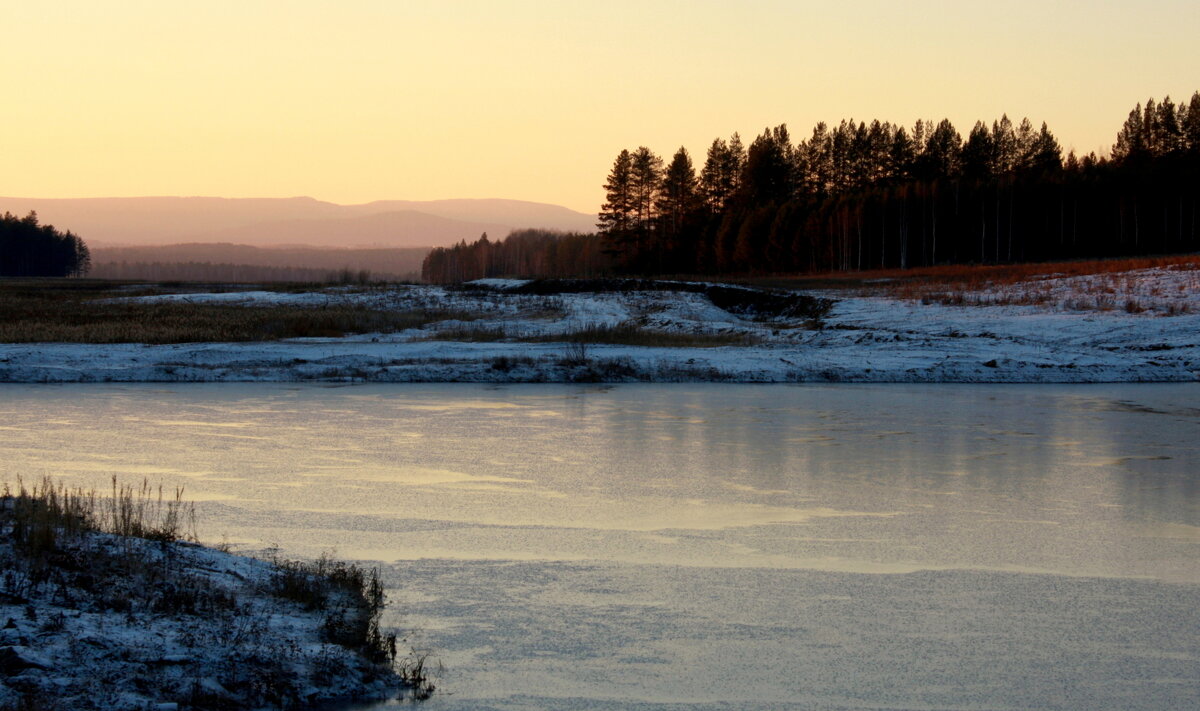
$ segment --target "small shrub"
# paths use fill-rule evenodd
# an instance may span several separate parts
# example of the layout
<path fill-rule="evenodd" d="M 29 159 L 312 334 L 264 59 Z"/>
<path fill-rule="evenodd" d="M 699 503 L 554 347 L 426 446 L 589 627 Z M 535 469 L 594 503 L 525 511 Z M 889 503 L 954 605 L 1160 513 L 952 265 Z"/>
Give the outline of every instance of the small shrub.
<path fill-rule="evenodd" d="M 559 361 L 559 364 L 568 367 L 585 365 L 588 360 L 588 343 L 582 340 L 576 340 L 567 343 L 562 356 Z"/>

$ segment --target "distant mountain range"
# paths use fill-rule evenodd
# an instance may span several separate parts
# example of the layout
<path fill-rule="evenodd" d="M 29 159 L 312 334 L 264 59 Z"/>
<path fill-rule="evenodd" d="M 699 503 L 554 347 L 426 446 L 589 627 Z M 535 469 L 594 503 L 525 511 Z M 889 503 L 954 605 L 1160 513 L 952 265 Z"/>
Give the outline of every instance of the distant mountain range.
<path fill-rule="evenodd" d="M 205 197 L 160 197 L 60 199 L 0 197 L 0 211 L 23 215 L 34 209 L 43 223 L 76 233 L 92 246 L 139 246 L 187 243 L 227 243 L 262 246 L 369 247 L 421 247 L 446 246 L 462 240 L 475 241 L 484 231 L 493 239 L 502 238 L 513 229 L 530 227 L 583 232 L 594 232 L 596 217 L 557 205 L 502 199 L 458 199 L 427 201 L 380 201 L 356 205 L 341 205 L 306 197 L 237 199 Z"/>

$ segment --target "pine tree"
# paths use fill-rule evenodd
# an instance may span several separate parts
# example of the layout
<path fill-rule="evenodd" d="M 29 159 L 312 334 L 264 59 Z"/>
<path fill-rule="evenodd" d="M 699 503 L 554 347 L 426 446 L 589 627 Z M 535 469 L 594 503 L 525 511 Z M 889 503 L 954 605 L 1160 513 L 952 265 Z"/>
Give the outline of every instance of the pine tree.
<path fill-rule="evenodd" d="M 1028 151 L 1027 167 L 1028 171 L 1036 175 L 1043 175 L 1061 170 L 1063 165 L 1061 146 L 1048 128 L 1047 124 L 1043 122 Z"/>
<path fill-rule="evenodd" d="M 725 210 L 730 199 L 738 187 L 740 175 L 745 158 L 745 152 L 739 136 L 736 132 L 728 143 L 722 139 L 715 139 L 709 149 L 700 179 L 700 188 L 705 203 L 712 214 L 717 214 Z"/>
<path fill-rule="evenodd" d="M 824 198 L 831 194 L 833 187 L 833 163 L 832 140 L 825 122 L 819 122 L 814 128 L 810 139 L 798 148 L 802 158 L 800 164 L 804 170 L 797 175 L 799 192 L 814 198 Z"/>
<path fill-rule="evenodd" d="M 786 201 L 792 196 L 795 182 L 793 152 L 786 125 L 781 125 L 773 129 L 766 129 L 751 145 L 748 151 L 739 192 L 739 196 L 747 206 L 755 206 Z"/>
<path fill-rule="evenodd" d="M 970 133 L 963 147 L 961 157 L 963 177 L 968 181 L 976 183 L 983 183 L 992 178 L 994 146 L 991 135 L 986 125 L 981 121 L 977 121 Z"/>
<path fill-rule="evenodd" d="M 1179 112 L 1168 95 L 1158 106 L 1158 123 L 1160 134 L 1160 141 L 1161 145 L 1159 155 L 1174 155 L 1182 151 L 1185 147 L 1185 139 L 1179 117 Z"/>
<path fill-rule="evenodd" d="M 616 159 L 605 184 L 606 200 L 601 209 L 597 226 L 604 237 L 608 249 L 615 252 L 623 252 L 631 239 L 634 225 L 635 203 L 633 180 L 633 163 L 632 154 L 627 150 L 622 150 Z"/>
<path fill-rule="evenodd" d="M 1144 128 L 1144 116 L 1140 102 L 1130 113 L 1118 134 L 1116 142 L 1112 149 L 1112 158 L 1119 163 L 1139 159 L 1147 155 L 1147 143 Z"/>
<path fill-rule="evenodd" d="M 656 215 L 655 210 L 656 201 L 659 191 L 662 177 L 663 163 L 662 159 L 645 146 L 641 146 L 632 154 L 631 169 L 631 178 L 632 212 L 634 221 L 633 228 L 640 231 L 648 231 Z"/>
<path fill-rule="evenodd" d="M 897 128 L 892 140 L 889 157 L 890 161 L 890 168 L 889 172 L 895 181 L 905 181 L 912 177 L 914 171 L 917 153 L 916 144 L 902 125 Z"/>
<path fill-rule="evenodd" d="M 948 119 L 942 119 L 931 132 L 922 157 L 922 161 L 927 178 L 932 180 L 958 177 L 960 168 L 961 154 L 961 137 Z"/>
<path fill-rule="evenodd" d="M 674 155 L 663 176 L 661 188 L 656 205 L 658 214 L 661 234 L 661 249 L 668 254 L 673 254 L 678 250 L 687 218 L 696 209 L 698 201 L 696 175 L 690 156 L 684 147 L 680 147 Z"/>
<path fill-rule="evenodd" d="M 1193 94 L 1180 121 L 1186 147 L 1192 154 L 1200 154 L 1200 90 Z"/>
<path fill-rule="evenodd" d="M 631 155 L 630 188 L 632 202 L 631 242 L 626 261 L 627 265 L 639 270 L 647 268 L 646 258 L 659 251 L 655 233 L 656 205 L 661 184 L 663 165 L 662 159 L 645 146 L 641 146 Z"/>
<path fill-rule="evenodd" d="M 993 175 L 998 176 L 1013 174 L 1018 164 L 1019 154 L 1017 138 L 1011 122 L 1005 113 L 1001 118 L 993 123 L 992 132 L 993 156 Z"/>

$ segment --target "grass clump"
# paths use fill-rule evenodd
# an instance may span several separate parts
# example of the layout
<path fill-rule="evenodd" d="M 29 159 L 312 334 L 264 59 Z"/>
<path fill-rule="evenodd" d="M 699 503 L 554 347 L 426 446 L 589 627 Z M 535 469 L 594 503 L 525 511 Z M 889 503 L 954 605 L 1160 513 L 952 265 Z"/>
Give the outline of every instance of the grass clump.
<path fill-rule="evenodd" d="M 167 543 L 183 540 L 195 540 L 194 506 L 184 501 L 182 488 L 177 488 L 172 497 L 165 497 L 161 485 L 156 490 L 144 479 L 140 487 L 122 484 L 114 477 L 112 481 L 112 497 L 100 498 L 95 491 L 55 484 L 48 476 L 28 488 L 19 477 L 14 491 L 6 482 L 0 495 L 0 521 L 15 550 L 33 563 L 45 562 L 46 557 L 92 533 L 103 533 Z"/>
<path fill-rule="evenodd" d="M 414 698 L 426 698 L 434 690 L 420 655 L 398 659 L 396 635 L 381 628 L 380 621 L 386 600 L 379 571 L 324 557 L 312 562 L 274 561 L 270 568 L 261 562 L 220 557 L 196 544 L 194 509 L 178 488 L 171 495 L 145 481 L 139 486 L 123 485 L 114 478 L 111 497 L 57 483 L 46 477 L 29 486 L 19 479 L 14 487 L 5 483 L 0 494 L 0 612 L 8 616 L 9 647 L 10 663 L 37 665 L 37 674 L 0 679 L 0 710 L 15 698 L 20 709 L 40 698 L 55 708 L 108 708 L 136 697 L 174 701 L 180 708 L 218 711 L 265 707 L 292 708 L 312 702 L 313 687 L 395 689 L 405 682 Z M 296 625 L 315 624 L 321 648 L 304 647 Z M 37 650 L 33 662 L 24 661 L 25 648 Z M 300 610 L 318 618 L 308 623 Z"/>

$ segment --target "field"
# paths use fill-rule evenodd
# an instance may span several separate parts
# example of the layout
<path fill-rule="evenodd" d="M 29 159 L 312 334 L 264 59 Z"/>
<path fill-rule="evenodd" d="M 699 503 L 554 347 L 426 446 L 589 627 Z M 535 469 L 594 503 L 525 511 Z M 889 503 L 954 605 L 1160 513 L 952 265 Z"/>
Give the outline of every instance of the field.
<path fill-rule="evenodd" d="M 796 289 L 828 289 L 867 296 L 878 296 L 949 305 L 1036 305 L 1068 311 L 1108 311 L 1116 309 L 1131 312 L 1156 311 L 1166 315 L 1189 313 L 1196 308 L 1193 297 L 1200 292 L 1200 255 L 1173 256 L 1000 265 L 953 265 L 906 270 L 892 270 L 747 280 L 751 284 Z M 1176 273 L 1172 279 L 1160 278 L 1167 273 Z"/>
<path fill-rule="evenodd" d="M 1200 257 L 1189 257 L 937 269 L 744 280 L 741 284 L 633 279 L 573 280 L 484 280 L 456 286 L 398 284 L 374 286 L 157 284 L 76 280 L 0 282 L 0 380 L 25 382 L 104 381 L 489 381 L 992 382 L 1192 381 L 1200 378 L 1200 346 L 1192 335 L 1200 330 Z"/>
<path fill-rule="evenodd" d="M 247 308 L 217 301 L 147 300 L 142 297 L 165 296 L 186 288 L 179 286 L 98 280 L 0 280 L 0 343 L 58 342 L 168 344 L 172 343 L 268 341 L 308 337 L 339 337 L 354 333 L 389 332 L 421 327 L 430 323 L 464 315 L 416 309 L 396 311 L 348 301 L 329 300 L 325 303 L 277 304 L 267 308 Z M 273 285 L 280 293 L 311 292 L 315 286 L 289 283 Z M 242 287 L 217 284 L 217 288 L 237 290 Z M 191 285 L 190 289 L 204 289 L 206 285 Z"/>

